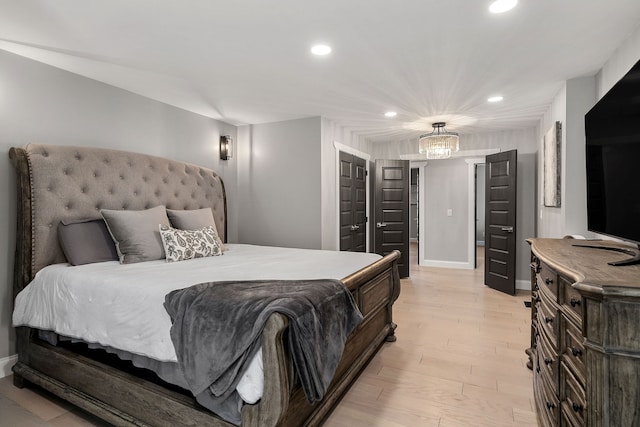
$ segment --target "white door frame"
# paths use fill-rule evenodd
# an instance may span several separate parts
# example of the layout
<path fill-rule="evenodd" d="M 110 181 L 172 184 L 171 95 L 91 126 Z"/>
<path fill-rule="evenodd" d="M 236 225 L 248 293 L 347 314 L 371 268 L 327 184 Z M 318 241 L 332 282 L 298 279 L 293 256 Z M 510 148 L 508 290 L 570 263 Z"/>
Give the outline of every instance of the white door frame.
<path fill-rule="evenodd" d="M 476 182 L 475 178 L 476 172 L 476 165 L 481 164 L 485 164 L 486 161 L 484 157 L 482 158 L 475 158 L 465 159 L 465 161 L 468 165 L 468 192 L 469 196 L 468 201 L 468 214 L 469 218 L 468 227 L 468 269 L 475 269 L 476 246 L 475 225 L 476 195 Z"/>
<path fill-rule="evenodd" d="M 423 216 L 426 208 L 425 205 L 424 189 L 426 188 L 425 181 L 425 169 L 428 163 L 427 161 L 420 161 L 410 160 L 410 169 L 415 168 L 419 169 L 418 191 L 419 191 L 418 198 L 418 216 L 419 220 L 418 235 L 418 265 L 424 265 L 424 261 L 421 255 L 423 252 L 425 241 L 425 222 Z"/>

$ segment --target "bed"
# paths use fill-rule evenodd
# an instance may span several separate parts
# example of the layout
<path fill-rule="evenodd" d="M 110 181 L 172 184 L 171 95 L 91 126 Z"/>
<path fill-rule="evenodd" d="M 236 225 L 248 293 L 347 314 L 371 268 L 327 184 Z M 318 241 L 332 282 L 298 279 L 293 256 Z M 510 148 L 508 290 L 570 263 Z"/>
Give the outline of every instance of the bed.
<path fill-rule="evenodd" d="M 58 241 L 57 229 L 59 222 L 99 218 L 102 209 L 137 211 L 164 204 L 168 209 L 185 210 L 211 208 L 220 237 L 226 241 L 226 197 L 223 182 L 215 172 L 193 165 L 137 153 L 86 147 L 31 145 L 24 148 L 11 148 L 9 155 L 17 173 L 18 203 L 16 250 L 14 273 L 14 295 L 18 295 L 34 278 L 40 270 L 66 262 Z M 15 386 L 22 387 L 28 383 L 37 385 L 115 425 L 184 426 L 208 425 L 219 426 L 233 425 L 199 405 L 192 395 L 159 379 L 145 369 L 138 369 L 101 350 L 93 350 L 80 346 L 55 345 L 42 338 L 46 335 L 34 327 L 17 327 L 18 362 L 13 368 Z M 399 293 L 399 280 L 396 263 L 400 253 L 392 252 L 341 278 L 364 318 L 348 339 L 332 380 L 323 398 L 313 404 L 308 403 L 295 372 L 285 337 L 290 326 L 288 318 L 278 313 L 270 314 L 260 338 L 263 370 L 263 391 L 258 402 L 241 406 L 241 426 L 318 425 L 330 412 L 383 342 L 395 340 L 392 306 Z M 283 253 L 283 257 L 290 257 L 292 265 L 302 266 L 293 254 Z M 242 252 L 244 247 L 229 245 L 230 254 Z M 335 262 L 328 258 L 324 263 L 331 264 Z"/>

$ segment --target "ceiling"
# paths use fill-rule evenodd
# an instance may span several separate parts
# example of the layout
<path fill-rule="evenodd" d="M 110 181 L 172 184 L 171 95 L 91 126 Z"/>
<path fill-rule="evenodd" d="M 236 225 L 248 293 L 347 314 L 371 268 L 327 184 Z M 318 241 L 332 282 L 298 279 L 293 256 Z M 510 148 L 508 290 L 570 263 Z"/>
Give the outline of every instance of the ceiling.
<path fill-rule="evenodd" d="M 595 74 L 640 23 L 640 0 L 521 0 L 516 8 L 499 16 L 488 13 L 489 0 L 229 0 L 225 1 L 207 0 L 95 0 L 0 0 L 0 48 L 172 105 L 236 125 L 264 123 L 313 116 L 324 116 L 373 142 L 413 138 L 431 130 L 431 122 L 447 121 L 447 130 L 466 134 L 535 127 L 566 79 Z M 310 46 L 320 42 L 331 45 L 333 52 L 324 58 L 311 55 Z M 487 103 L 487 97 L 498 94 L 505 98 L 501 103 Z M 390 109 L 399 113 L 393 119 L 383 116 Z"/>

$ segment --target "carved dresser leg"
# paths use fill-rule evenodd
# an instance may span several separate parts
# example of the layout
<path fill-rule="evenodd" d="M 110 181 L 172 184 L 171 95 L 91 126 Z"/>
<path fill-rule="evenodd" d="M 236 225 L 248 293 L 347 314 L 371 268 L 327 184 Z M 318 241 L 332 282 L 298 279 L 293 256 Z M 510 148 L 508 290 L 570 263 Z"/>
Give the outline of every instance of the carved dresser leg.
<path fill-rule="evenodd" d="M 23 377 L 21 375 L 14 373 L 13 376 L 13 382 L 14 386 L 21 389 L 25 387 L 25 381 Z"/>

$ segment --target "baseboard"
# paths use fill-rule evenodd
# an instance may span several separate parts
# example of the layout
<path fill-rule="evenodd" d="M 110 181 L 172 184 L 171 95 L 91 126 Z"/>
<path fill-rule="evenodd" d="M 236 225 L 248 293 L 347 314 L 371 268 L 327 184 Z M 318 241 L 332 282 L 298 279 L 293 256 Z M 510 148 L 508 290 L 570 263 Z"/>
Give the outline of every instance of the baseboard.
<path fill-rule="evenodd" d="M 467 262 L 454 262 L 450 261 L 428 260 L 424 260 L 419 264 L 422 266 L 429 267 L 433 267 L 455 269 L 461 269 L 470 270 L 475 269 L 473 265 Z"/>
<path fill-rule="evenodd" d="M 531 290 L 531 281 L 527 280 L 516 280 L 516 289 L 523 290 Z"/>
<path fill-rule="evenodd" d="M 8 357 L 2 358 L 0 360 L 0 378 L 3 378 L 7 376 L 12 374 L 11 368 L 12 368 L 14 364 L 18 361 L 18 357 L 17 355 L 13 355 Z"/>

